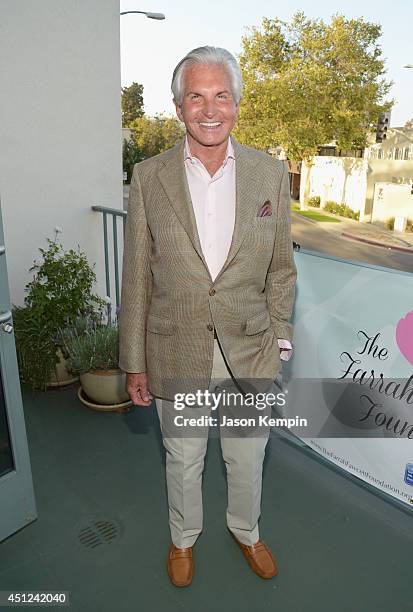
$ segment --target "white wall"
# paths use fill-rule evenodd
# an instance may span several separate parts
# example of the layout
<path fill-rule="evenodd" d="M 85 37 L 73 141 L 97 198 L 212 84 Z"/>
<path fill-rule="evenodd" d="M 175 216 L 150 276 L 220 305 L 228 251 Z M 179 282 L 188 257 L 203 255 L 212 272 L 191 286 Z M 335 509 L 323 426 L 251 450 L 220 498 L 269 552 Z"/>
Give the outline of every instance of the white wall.
<path fill-rule="evenodd" d="M 362 222 L 365 204 L 367 183 L 367 160 L 360 158 L 325 156 L 314 156 L 310 175 L 309 197 L 320 196 L 322 208 L 327 200 L 332 200 L 338 203 L 345 203 L 355 211 L 360 211 L 360 218 Z M 308 171 L 306 166 L 303 162 L 302 167 L 300 197 L 300 201 L 303 200 Z"/>
<path fill-rule="evenodd" d="M 372 221 L 385 221 L 390 218 L 399 216 L 413 221 L 413 197 L 411 194 L 411 184 L 401 184 L 385 182 L 375 182 L 374 191 L 372 215 Z"/>
<path fill-rule="evenodd" d="M 379 159 L 368 159 L 369 168 L 367 181 L 366 204 L 366 220 L 373 220 L 377 217 L 376 210 L 373 211 L 373 203 L 376 184 L 385 182 L 397 185 L 405 185 L 404 190 L 392 193 L 394 197 L 396 193 L 403 194 L 402 199 L 398 195 L 395 202 L 396 206 L 391 206 L 388 210 L 379 212 L 381 219 L 390 217 L 394 215 L 401 215 L 409 218 L 413 218 L 413 197 L 409 195 L 410 201 L 411 212 L 405 210 L 405 206 L 409 207 L 407 195 L 413 183 L 413 161 L 405 160 Z M 390 201 L 386 199 L 386 210 Z"/>
<path fill-rule="evenodd" d="M 23 304 L 24 286 L 32 276 L 27 272 L 34 259 L 39 257 L 38 247 L 46 247 L 46 237 L 54 238 L 55 225 L 62 227 L 61 241 L 66 249 L 79 247 L 86 252 L 90 263 L 96 262 L 95 270 L 99 280 L 96 290 L 100 295 L 105 296 L 102 226 L 101 215 L 91 210 L 91 205 L 99 204 L 122 209 L 121 106 L 119 19 L 119 0 L 15 0 L 2 3 L 0 26 L 0 193 L 12 304 Z"/>

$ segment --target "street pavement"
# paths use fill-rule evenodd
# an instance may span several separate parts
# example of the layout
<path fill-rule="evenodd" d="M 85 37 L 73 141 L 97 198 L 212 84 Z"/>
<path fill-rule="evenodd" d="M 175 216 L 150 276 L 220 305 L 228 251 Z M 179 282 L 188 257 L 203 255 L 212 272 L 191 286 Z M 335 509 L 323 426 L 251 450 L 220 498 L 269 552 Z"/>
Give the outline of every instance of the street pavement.
<path fill-rule="evenodd" d="M 364 224 L 353 220 L 343 219 L 340 223 L 328 222 L 318 222 L 303 216 L 296 212 L 292 212 L 292 239 L 299 244 L 302 249 L 316 252 L 347 260 L 353 261 L 357 263 L 381 266 L 407 272 L 413 273 L 413 235 L 394 233 L 380 228 L 372 224 Z"/>
<path fill-rule="evenodd" d="M 364 223 L 336 215 L 332 215 L 322 210 L 322 214 L 326 216 L 330 216 L 334 219 L 339 219 L 340 223 L 327 221 L 319 222 L 312 219 L 305 218 L 318 225 L 327 231 L 331 231 L 348 238 L 382 246 L 397 249 L 408 252 L 413 252 L 413 232 L 398 232 L 389 230 L 381 227 L 373 223 Z M 292 213 L 297 215 L 298 213 Z"/>

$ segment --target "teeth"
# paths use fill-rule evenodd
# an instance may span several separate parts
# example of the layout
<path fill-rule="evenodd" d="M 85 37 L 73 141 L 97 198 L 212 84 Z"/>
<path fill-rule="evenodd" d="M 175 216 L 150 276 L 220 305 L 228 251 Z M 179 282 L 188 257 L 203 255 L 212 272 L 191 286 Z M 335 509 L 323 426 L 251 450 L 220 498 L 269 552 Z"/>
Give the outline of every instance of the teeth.
<path fill-rule="evenodd" d="M 200 125 L 208 127 L 215 127 L 221 125 L 221 122 L 200 122 Z"/>

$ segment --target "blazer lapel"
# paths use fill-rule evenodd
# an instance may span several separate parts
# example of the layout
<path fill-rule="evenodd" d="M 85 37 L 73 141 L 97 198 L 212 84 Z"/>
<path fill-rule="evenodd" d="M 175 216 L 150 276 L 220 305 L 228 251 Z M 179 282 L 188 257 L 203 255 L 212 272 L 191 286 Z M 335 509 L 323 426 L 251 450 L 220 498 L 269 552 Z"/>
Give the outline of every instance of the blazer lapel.
<path fill-rule="evenodd" d="M 236 255 L 251 224 L 256 213 L 256 208 L 254 205 L 257 201 L 260 189 L 260 182 L 261 178 L 256 171 L 257 159 L 250 155 L 247 148 L 243 147 L 240 143 L 231 136 L 234 151 L 236 174 L 236 205 L 234 230 L 231 245 L 225 262 L 214 282 L 216 282 Z"/>
<path fill-rule="evenodd" d="M 195 250 L 203 262 L 209 275 L 208 267 L 204 258 L 200 242 L 188 183 L 185 170 L 184 159 L 184 149 L 185 137 L 171 150 L 171 154 L 163 167 L 159 170 L 158 175 L 170 202 L 177 216 L 189 237 Z"/>
<path fill-rule="evenodd" d="M 257 159 L 249 154 L 248 150 L 232 137 L 231 138 L 234 150 L 236 174 L 236 201 L 235 222 L 231 245 L 225 262 L 214 282 L 221 276 L 238 251 L 256 213 L 256 208 L 253 204 L 257 202 L 258 194 L 260 190 L 260 177 L 254 168 L 258 163 Z M 191 198 L 184 165 L 184 149 L 185 137 L 172 148 L 164 166 L 158 171 L 158 175 L 170 202 L 177 216 L 188 235 L 196 252 L 203 262 L 207 272 L 211 278 L 201 247 Z"/>

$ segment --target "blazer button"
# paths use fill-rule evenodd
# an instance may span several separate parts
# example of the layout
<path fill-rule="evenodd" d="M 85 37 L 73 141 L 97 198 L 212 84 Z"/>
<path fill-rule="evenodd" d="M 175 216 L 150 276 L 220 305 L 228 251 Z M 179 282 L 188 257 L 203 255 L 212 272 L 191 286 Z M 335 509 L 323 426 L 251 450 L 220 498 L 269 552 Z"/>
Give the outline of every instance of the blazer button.
<path fill-rule="evenodd" d="M 209 295 L 211 296 L 215 295 L 216 291 L 214 288 L 211 288 L 209 291 Z"/>
<path fill-rule="evenodd" d="M 207 328 L 209 331 L 213 331 L 214 328 L 212 324 L 207 324 Z"/>

